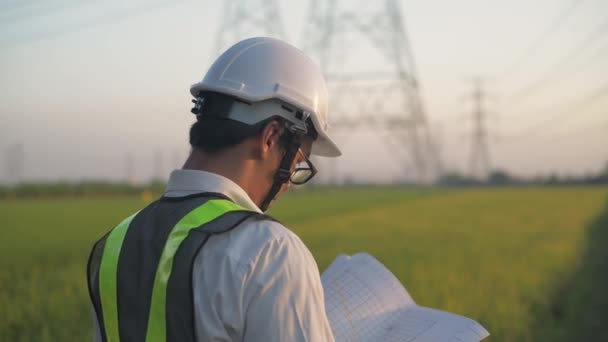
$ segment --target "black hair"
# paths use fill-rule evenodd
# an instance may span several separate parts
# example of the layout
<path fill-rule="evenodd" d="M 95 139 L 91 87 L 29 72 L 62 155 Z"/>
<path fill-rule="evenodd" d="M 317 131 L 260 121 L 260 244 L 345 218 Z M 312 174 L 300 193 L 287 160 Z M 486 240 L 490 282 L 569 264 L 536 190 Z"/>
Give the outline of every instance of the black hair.
<path fill-rule="evenodd" d="M 214 153 L 239 144 L 247 139 L 259 135 L 266 125 L 271 120 L 265 120 L 257 124 L 251 125 L 228 119 L 207 116 L 198 119 L 190 128 L 190 137 L 189 141 L 192 148 L 201 150 L 208 153 Z"/>
<path fill-rule="evenodd" d="M 197 122 L 192 125 L 190 131 L 190 144 L 193 149 L 199 149 L 208 153 L 215 153 L 227 148 L 240 144 L 247 139 L 255 136 L 261 133 L 268 123 L 272 121 L 279 121 L 282 125 L 288 122 L 283 118 L 276 116 L 272 117 L 252 125 L 247 124 L 227 118 L 232 106 L 235 101 L 242 101 L 228 95 L 212 92 L 201 92 L 194 102 L 195 106 L 191 111 L 197 115 Z M 308 130 L 307 135 L 315 139 L 317 138 L 317 133 L 309 117 L 306 122 Z M 280 136 L 280 145 L 285 148 L 289 143 L 290 135 L 287 131 Z M 282 106 L 287 110 L 293 113 L 292 109 Z M 298 111 L 296 116 L 301 115 L 301 111 Z"/>

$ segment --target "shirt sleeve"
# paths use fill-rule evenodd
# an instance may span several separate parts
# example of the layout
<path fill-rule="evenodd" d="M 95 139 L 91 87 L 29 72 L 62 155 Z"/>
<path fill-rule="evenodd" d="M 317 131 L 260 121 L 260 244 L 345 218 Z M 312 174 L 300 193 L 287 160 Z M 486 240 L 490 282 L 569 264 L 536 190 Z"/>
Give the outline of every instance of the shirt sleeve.
<path fill-rule="evenodd" d="M 301 240 L 296 236 L 292 234 L 270 241 L 260 253 L 254 267 L 251 270 L 251 283 L 244 295 L 247 304 L 243 342 L 265 341 L 269 342 L 288 341 L 302 342 L 307 341 L 335 341 L 326 316 L 323 291 L 318 268 L 312 256 Z"/>

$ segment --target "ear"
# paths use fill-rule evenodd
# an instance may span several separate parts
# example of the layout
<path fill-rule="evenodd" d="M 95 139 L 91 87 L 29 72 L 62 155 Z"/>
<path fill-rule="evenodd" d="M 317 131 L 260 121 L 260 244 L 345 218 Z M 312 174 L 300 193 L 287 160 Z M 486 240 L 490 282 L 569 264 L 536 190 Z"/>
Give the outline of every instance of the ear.
<path fill-rule="evenodd" d="M 310 158 L 312 149 L 312 146 L 314 142 L 314 139 L 309 136 L 304 136 L 301 142 L 301 143 L 300 147 L 303 153 L 306 157 L 306 158 Z"/>
<path fill-rule="evenodd" d="M 264 159 L 268 158 L 271 154 L 272 150 L 278 146 L 280 137 L 283 132 L 283 128 L 280 123 L 276 120 L 272 120 L 266 125 L 262 131 L 260 137 L 259 144 L 260 158 Z"/>

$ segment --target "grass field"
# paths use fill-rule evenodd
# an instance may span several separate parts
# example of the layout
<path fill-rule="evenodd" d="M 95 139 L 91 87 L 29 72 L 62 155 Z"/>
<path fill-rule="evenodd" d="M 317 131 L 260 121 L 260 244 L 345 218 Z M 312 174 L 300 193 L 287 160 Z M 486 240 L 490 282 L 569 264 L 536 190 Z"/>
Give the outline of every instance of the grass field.
<path fill-rule="evenodd" d="M 492 334 L 489 341 L 551 341 L 608 340 L 608 332 L 600 326 L 608 322 L 608 188 L 545 188 L 446 190 L 396 190 L 372 188 L 342 189 L 305 190 L 291 193 L 273 209 L 272 214 L 299 234 L 311 250 L 322 270 L 340 253 L 370 252 L 395 273 L 418 303 L 469 316 L 481 322 Z M 121 219 L 144 205 L 141 198 L 16 200 L 0 202 L 0 341 L 88 341 L 91 335 L 91 317 L 85 279 L 86 256 L 93 241 Z"/>

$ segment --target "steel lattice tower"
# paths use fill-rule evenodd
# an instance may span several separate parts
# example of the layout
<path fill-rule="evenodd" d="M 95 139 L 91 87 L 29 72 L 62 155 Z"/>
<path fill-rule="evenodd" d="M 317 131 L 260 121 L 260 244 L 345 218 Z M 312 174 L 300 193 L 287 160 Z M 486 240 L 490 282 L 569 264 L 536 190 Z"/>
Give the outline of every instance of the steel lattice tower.
<path fill-rule="evenodd" d="M 215 51 L 221 52 L 224 49 L 245 38 L 255 35 L 262 35 L 285 39 L 280 12 L 277 0 L 225 0 L 223 3 L 223 16 L 217 36 Z"/>
<path fill-rule="evenodd" d="M 473 99 L 473 109 L 472 113 L 473 119 L 473 125 L 471 143 L 470 166 L 470 172 L 472 177 L 480 177 L 485 180 L 488 176 L 490 171 L 490 161 L 488 143 L 488 136 L 486 128 L 486 111 L 484 107 L 485 95 L 481 79 L 478 78 L 474 80 L 474 91 L 472 95 Z"/>
<path fill-rule="evenodd" d="M 381 135 L 389 149 L 403 167 L 407 175 L 418 182 L 427 183 L 440 174 L 441 168 L 437 150 L 432 139 L 420 92 L 413 56 L 397 0 L 366 1 L 362 0 L 312 0 L 305 32 L 305 50 L 318 59 L 327 79 L 330 96 L 332 117 L 331 126 L 333 130 L 354 129 L 372 127 Z"/>

